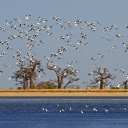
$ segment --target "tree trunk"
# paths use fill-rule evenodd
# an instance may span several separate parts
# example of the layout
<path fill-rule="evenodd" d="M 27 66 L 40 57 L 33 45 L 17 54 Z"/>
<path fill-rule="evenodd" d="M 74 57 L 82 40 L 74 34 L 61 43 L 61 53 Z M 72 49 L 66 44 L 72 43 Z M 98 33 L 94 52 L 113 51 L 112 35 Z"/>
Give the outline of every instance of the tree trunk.
<path fill-rule="evenodd" d="M 63 89 L 67 89 L 66 88 L 70 83 L 72 83 L 70 80 L 69 81 L 63 88 Z"/>
<path fill-rule="evenodd" d="M 100 83 L 100 89 L 104 89 L 105 87 L 104 79 L 102 79 Z"/>
<path fill-rule="evenodd" d="M 35 89 L 34 77 L 32 75 L 30 78 L 30 89 Z"/>
<path fill-rule="evenodd" d="M 24 76 L 24 82 L 23 89 L 28 89 L 28 83 L 26 78 Z"/>
<path fill-rule="evenodd" d="M 127 82 L 126 80 L 124 84 L 124 89 L 128 89 Z"/>
<path fill-rule="evenodd" d="M 58 77 L 58 89 L 63 89 L 62 84 L 62 79 L 60 74 Z"/>

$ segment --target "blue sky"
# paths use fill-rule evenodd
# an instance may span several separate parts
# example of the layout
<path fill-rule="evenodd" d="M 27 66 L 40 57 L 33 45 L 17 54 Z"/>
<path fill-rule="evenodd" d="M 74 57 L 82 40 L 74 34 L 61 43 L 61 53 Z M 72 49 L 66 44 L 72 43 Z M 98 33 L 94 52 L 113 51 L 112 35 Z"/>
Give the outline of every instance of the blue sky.
<path fill-rule="evenodd" d="M 91 72 L 96 68 L 92 65 L 96 64 L 98 68 L 99 67 L 106 68 L 113 74 L 117 76 L 117 78 L 111 82 L 116 86 L 118 83 L 122 83 L 125 79 L 125 75 L 128 74 L 128 63 L 127 59 L 128 55 L 128 51 L 124 53 L 125 49 L 123 43 L 127 44 L 128 38 L 123 35 L 128 35 L 128 28 L 126 28 L 128 25 L 128 7 L 127 9 L 128 1 L 126 0 L 79 0 L 43 0 L 15 0 L 11 1 L 5 0 L 1 1 L 0 8 L 0 26 L 5 28 L 8 30 L 4 31 L 0 30 L 0 40 L 4 40 L 8 39 L 8 36 L 16 34 L 18 29 L 22 31 L 23 29 L 17 27 L 17 30 L 13 29 L 6 25 L 6 20 L 12 21 L 12 24 L 17 24 L 14 20 L 14 18 L 19 18 L 22 22 L 28 22 L 31 24 L 36 23 L 39 17 L 44 18 L 48 20 L 45 24 L 37 25 L 39 27 L 46 25 L 49 26 L 53 26 L 51 30 L 48 31 L 52 33 L 51 37 L 47 36 L 47 31 L 41 33 L 35 40 L 45 40 L 45 43 L 39 46 L 34 42 L 32 42 L 34 47 L 31 51 L 26 48 L 27 43 L 31 44 L 25 38 L 17 38 L 14 40 L 9 40 L 9 45 L 3 44 L 5 45 L 0 44 L 0 54 L 5 51 L 7 54 L 3 57 L 0 58 L 0 68 L 3 72 L 3 74 L 0 78 L 0 88 L 5 89 L 12 88 L 16 88 L 14 80 L 7 79 L 12 76 L 14 71 L 19 69 L 15 63 L 17 59 L 24 58 L 27 52 L 36 52 L 37 54 L 34 58 L 40 59 L 44 67 L 47 65 L 47 61 L 44 56 L 50 57 L 50 52 L 56 52 L 62 46 L 68 49 L 63 55 L 63 59 L 59 60 L 56 58 L 50 58 L 51 61 L 58 65 L 62 68 L 65 68 L 67 64 L 74 60 L 79 61 L 75 64 L 73 64 L 74 68 L 80 71 L 77 76 L 81 79 L 77 82 L 73 82 L 74 85 L 78 85 L 82 88 L 86 87 L 85 85 L 89 84 L 91 79 L 93 79 L 93 76 L 88 76 L 88 72 Z M 58 37 L 62 35 L 67 36 L 65 35 L 71 32 L 75 33 L 71 38 L 71 43 L 83 52 L 77 52 L 70 46 L 65 43 L 65 41 L 58 41 Z M 55 73 L 45 68 L 46 76 L 44 74 L 43 77 L 38 79 L 40 81 L 46 81 L 50 79 L 56 79 Z M 84 26 L 85 21 L 91 23 L 99 21 L 101 25 L 96 24 L 96 31 L 91 31 L 91 26 L 87 27 Z M 56 23 L 63 23 L 66 28 L 67 24 L 64 22 L 68 20 L 71 22 L 72 28 L 68 28 L 65 30 L 60 29 L 60 26 Z M 16 54 L 16 50 L 19 48 L 22 49 L 22 56 L 17 58 L 12 58 L 12 55 Z M 113 24 L 117 25 L 117 31 L 114 27 L 110 32 L 103 33 L 103 28 L 110 28 Z M 83 21 L 78 26 L 74 26 L 74 22 L 79 18 Z M 80 40 L 84 43 L 88 43 L 87 46 L 76 45 L 78 40 Z M 81 32 L 87 35 L 87 39 L 81 39 L 80 34 Z M 53 16 L 61 17 L 62 21 L 57 21 L 53 20 Z M 24 19 L 26 15 L 31 15 L 29 20 Z M 103 59 L 98 59 L 98 54 L 103 55 Z M 8 45 L 14 49 L 12 50 L 7 50 Z M 101 37 L 107 37 L 112 40 L 109 41 Z M 11 65 L 11 67 L 4 68 L 3 65 Z M 119 38 L 115 36 L 119 33 L 122 37 Z M 113 45 L 117 47 L 117 49 L 112 49 Z M 92 56 L 96 58 L 96 60 L 91 60 Z M 120 69 L 125 69 L 124 73 L 121 72 Z M 85 80 L 89 82 L 85 84 L 82 84 Z M 80 29 L 81 27 L 85 27 L 85 29 Z M 118 67 L 117 71 L 113 70 Z M 113 51 L 114 53 L 110 52 Z"/>

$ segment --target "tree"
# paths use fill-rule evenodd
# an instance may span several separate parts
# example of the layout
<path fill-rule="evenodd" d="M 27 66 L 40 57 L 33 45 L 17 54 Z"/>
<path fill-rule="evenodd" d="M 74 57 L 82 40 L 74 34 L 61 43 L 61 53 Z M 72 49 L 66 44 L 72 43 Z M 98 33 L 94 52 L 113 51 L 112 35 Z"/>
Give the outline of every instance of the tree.
<path fill-rule="evenodd" d="M 58 88 L 61 89 L 65 89 L 69 84 L 75 82 L 73 81 L 77 81 L 80 79 L 78 78 L 74 78 L 72 77 L 77 75 L 75 74 L 80 71 L 76 70 L 73 70 L 73 69 L 69 67 L 62 69 L 57 66 L 58 65 L 47 64 L 47 68 L 50 70 L 53 70 L 56 74 L 57 78 L 58 79 L 54 81 L 58 84 Z M 68 81 L 64 86 L 63 88 L 63 84 L 65 77 L 66 79 L 67 77 Z"/>
<path fill-rule="evenodd" d="M 58 87 L 55 85 L 53 80 L 48 80 L 50 81 L 43 82 L 43 81 L 37 84 L 36 87 L 38 89 L 54 89 Z"/>
<path fill-rule="evenodd" d="M 23 85 L 24 90 L 25 89 L 28 89 L 29 88 L 28 85 L 28 80 L 30 81 L 30 89 L 34 89 L 35 88 L 35 84 L 34 80 L 36 80 L 37 74 L 37 72 L 43 72 L 44 69 L 43 68 L 40 61 L 39 61 L 35 59 L 31 59 L 33 60 L 29 60 L 22 62 L 21 61 L 18 65 L 20 68 L 20 70 L 16 71 L 12 77 L 13 78 L 17 81 L 15 82 L 18 82 Z"/>
<path fill-rule="evenodd" d="M 30 69 L 29 72 L 30 85 L 30 89 L 34 89 L 35 88 L 35 84 L 34 79 L 37 77 L 36 72 L 39 72 L 37 73 L 42 72 L 44 73 L 44 70 L 42 66 L 40 61 L 35 59 L 31 59 L 33 60 L 29 60 L 28 67 L 26 67 Z"/>
<path fill-rule="evenodd" d="M 108 68 L 103 68 L 102 70 L 104 71 L 102 72 L 100 67 L 98 68 L 97 69 L 93 71 L 93 76 L 97 76 L 93 78 L 95 79 L 90 81 L 92 81 L 91 85 L 92 84 L 100 83 L 100 89 L 104 89 L 106 85 L 107 86 L 110 85 L 111 82 L 108 82 L 109 79 L 114 80 L 112 79 L 116 78 L 116 76 L 109 73 L 110 72 L 106 69 Z"/>
<path fill-rule="evenodd" d="M 128 83 L 127 85 L 128 81 L 128 75 L 124 76 L 127 78 L 125 79 L 127 80 L 123 81 L 122 86 L 124 85 L 124 89 L 128 89 Z"/>
<path fill-rule="evenodd" d="M 124 81 L 122 85 L 124 85 L 124 89 L 128 89 L 128 83 L 127 85 L 128 81 L 126 81 L 128 80 Z"/>
<path fill-rule="evenodd" d="M 11 77 L 17 81 L 15 82 L 20 82 L 18 83 L 23 85 L 23 89 L 28 89 L 28 81 L 29 77 L 27 68 L 21 68 L 21 69 L 13 73 L 15 74 Z"/>

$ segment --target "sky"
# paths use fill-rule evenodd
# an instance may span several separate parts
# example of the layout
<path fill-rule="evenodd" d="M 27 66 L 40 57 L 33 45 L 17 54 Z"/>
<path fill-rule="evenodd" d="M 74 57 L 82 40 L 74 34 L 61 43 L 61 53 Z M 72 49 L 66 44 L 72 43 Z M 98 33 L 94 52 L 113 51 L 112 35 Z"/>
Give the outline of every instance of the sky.
<path fill-rule="evenodd" d="M 5 31 L 0 30 L 0 40 L 8 40 L 10 44 L 3 43 L 5 44 L 0 43 L 0 55 L 4 56 L 0 57 L 0 71 L 3 71 L 0 77 L 0 88 L 2 89 L 17 88 L 15 80 L 10 79 L 15 71 L 19 70 L 19 68 L 16 64 L 16 60 L 23 59 L 25 60 L 24 56 L 26 56 L 28 52 L 32 53 L 36 53 L 35 58 L 41 60 L 43 66 L 45 70 L 45 74 L 38 74 L 44 77 L 38 79 L 37 83 L 41 81 L 47 81 L 51 79 L 56 79 L 56 75 L 53 71 L 49 71 L 46 67 L 47 61 L 53 61 L 53 63 L 58 65 L 59 67 L 64 68 L 73 61 L 78 61 L 72 65 L 75 70 L 79 70 L 77 77 L 81 79 L 72 85 L 78 85 L 82 88 L 86 88 L 86 85 L 89 85 L 94 77 L 93 75 L 88 75 L 88 73 L 96 69 L 96 67 L 107 68 L 109 72 L 117 76 L 117 78 L 110 82 L 115 86 L 116 86 L 126 80 L 125 75 L 128 75 L 128 51 L 125 52 L 126 48 L 123 43 L 127 45 L 128 25 L 128 7 L 127 9 L 128 1 L 126 0 L 78 0 L 38 0 L 15 0 L 11 1 L 5 0 L 1 0 L 0 9 L 0 27 L 5 29 Z M 42 30 L 33 42 L 29 42 L 26 38 L 23 32 L 23 38 L 19 38 L 17 34 L 18 31 L 26 31 L 31 27 L 19 27 L 19 24 L 13 19 L 20 19 L 23 23 L 27 22 L 31 25 L 32 24 L 36 24 L 36 28 L 40 28 L 44 26 L 52 26 L 52 29 Z M 56 57 L 50 57 L 52 53 L 56 53 L 62 47 L 66 47 L 67 51 L 62 54 L 62 59 L 58 60 L 58 56 Z M 44 18 L 47 20 L 46 23 L 37 24 L 39 17 L 42 19 Z M 16 55 L 17 49 L 21 49 L 22 52 L 20 56 L 12 58 L 13 55 Z M 66 35 L 69 35 L 71 45 L 66 44 L 67 39 Z M 73 23 L 80 18 L 81 22 L 77 26 Z M 77 44 L 78 40 L 84 43 L 88 44 L 85 46 Z M 16 39 L 9 39 L 7 38 L 12 35 L 16 35 Z M 31 44 L 35 47 L 30 50 L 26 47 Z M 55 16 L 59 17 L 62 19 L 57 21 L 52 18 Z M 42 44 L 38 45 L 36 41 L 39 41 L 42 40 L 45 42 Z M 81 33 L 86 34 L 86 39 L 81 38 Z M 27 34 L 30 36 L 36 33 L 36 31 L 33 31 Z M 68 28 L 68 23 L 65 21 L 70 21 L 71 28 Z M 25 15 L 31 15 L 29 19 L 25 19 Z M 57 39 L 63 35 L 65 39 L 59 40 Z M 62 29 L 60 24 L 62 24 L 67 29 Z M 10 25 L 6 25 L 6 20 L 12 24 Z M 103 55 L 103 58 L 99 58 L 98 54 Z M 13 25 L 16 25 L 16 29 L 10 27 Z M 76 47 L 81 51 L 74 50 L 74 47 Z M 85 22 L 89 24 L 89 26 L 85 26 Z M 96 31 L 93 31 L 93 27 L 95 27 Z M 48 33 L 51 33 L 51 36 L 48 36 Z M 12 47 L 12 49 L 7 49 L 8 47 Z M 44 57 L 49 57 L 49 60 L 48 60 Z M 83 84 L 84 81 L 88 81 L 88 82 Z M 116 37 L 119 33 L 120 37 Z M 3 51 L 7 53 L 3 55 Z M 70 35 L 71 32 L 74 35 Z M 96 60 L 92 60 L 93 57 Z M 117 71 L 114 69 L 117 68 Z M 124 74 L 122 71 L 123 68 Z M 110 30 L 108 29 L 113 28 Z"/>

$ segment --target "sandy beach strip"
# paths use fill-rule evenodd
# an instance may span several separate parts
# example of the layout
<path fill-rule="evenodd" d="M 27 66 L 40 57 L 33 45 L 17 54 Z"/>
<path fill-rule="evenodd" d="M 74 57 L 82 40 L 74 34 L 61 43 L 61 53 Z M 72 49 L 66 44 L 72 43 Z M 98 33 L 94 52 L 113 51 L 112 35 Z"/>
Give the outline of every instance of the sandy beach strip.
<path fill-rule="evenodd" d="M 85 89 L 37 89 L 21 90 L 23 89 L 17 90 L 11 90 L 13 89 L 8 90 L 4 89 L 6 90 L 1 89 L 3 90 L 0 90 L 0 97 L 128 97 L 128 89 L 91 89 L 90 91 Z"/>

